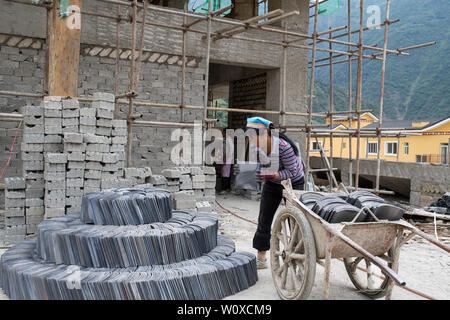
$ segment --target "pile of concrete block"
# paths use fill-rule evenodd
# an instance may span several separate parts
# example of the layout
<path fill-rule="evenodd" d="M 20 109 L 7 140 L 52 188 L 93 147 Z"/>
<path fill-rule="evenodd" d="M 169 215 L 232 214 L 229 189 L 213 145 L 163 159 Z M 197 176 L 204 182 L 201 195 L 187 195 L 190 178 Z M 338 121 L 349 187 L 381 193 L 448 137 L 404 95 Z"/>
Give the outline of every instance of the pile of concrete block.
<path fill-rule="evenodd" d="M 86 190 L 84 177 L 85 175 L 85 161 L 86 155 L 85 151 L 86 147 L 83 134 L 68 132 L 64 134 L 64 152 L 67 156 L 66 175 L 66 213 L 69 214 L 74 212 L 78 212 L 81 206 L 81 199 Z"/>
<path fill-rule="evenodd" d="M 45 187 L 44 203 L 45 209 L 45 218 L 59 217 L 65 215 L 66 182 L 69 183 L 66 179 L 66 174 L 67 154 L 63 153 L 48 153 L 44 155 L 45 163 L 45 169 L 44 173 Z"/>
<path fill-rule="evenodd" d="M 215 202 L 215 186 L 216 182 L 215 167 L 202 166 L 204 167 L 175 167 L 162 170 L 162 178 L 165 178 L 165 188 L 174 193 L 174 205 L 175 209 L 183 210 L 185 209 L 201 207 L 205 207 L 206 211 L 206 203 L 197 205 L 198 202 Z M 155 185 L 158 176 L 152 176 L 151 182 Z"/>
<path fill-rule="evenodd" d="M 40 106 L 34 106 L 30 105 L 23 107 L 21 111 L 24 117 L 23 134 L 23 140 L 21 146 L 21 154 L 23 162 L 23 176 L 25 183 L 25 217 L 27 212 L 36 218 L 30 218 L 30 222 L 32 219 L 39 220 L 44 216 L 44 191 L 45 187 L 44 178 L 44 155 L 45 151 L 55 147 L 51 142 L 45 143 L 45 141 L 55 141 L 56 134 L 51 134 L 45 135 L 44 106 L 48 103 L 53 103 L 53 101 L 43 101 Z M 36 223 L 30 223 L 28 228 L 25 228 L 25 234 L 30 235 L 34 233 Z M 56 104 L 49 110 L 59 110 Z M 49 126 L 48 132 L 55 128 Z"/>
<path fill-rule="evenodd" d="M 80 117 L 79 102 L 74 99 L 66 99 L 62 101 L 62 129 L 63 133 L 78 133 L 79 131 Z"/>
<path fill-rule="evenodd" d="M 12 243 L 23 240 L 25 239 L 27 232 L 25 205 L 25 179 L 20 177 L 13 177 L 5 179 L 5 229 L 5 240 Z"/>

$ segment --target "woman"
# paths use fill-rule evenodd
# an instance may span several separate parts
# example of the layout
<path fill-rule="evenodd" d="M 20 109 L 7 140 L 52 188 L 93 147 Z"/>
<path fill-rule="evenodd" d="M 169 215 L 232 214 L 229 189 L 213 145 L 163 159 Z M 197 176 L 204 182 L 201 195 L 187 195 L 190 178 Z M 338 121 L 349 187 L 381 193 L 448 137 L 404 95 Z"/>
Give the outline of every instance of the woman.
<path fill-rule="evenodd" d="M 280 182 L 287 179 L 291 180 L 293 189 L 304 190 L 304 172 L 298 148 L 287 136 L 282 133 L 278 133 L 278 138 L 274 133 L 275 125 L 270 121 L 260 117 L 247 118 L 247 128 L 251 128 L 256 129 L 257 135 L 249 142 L 255 147 L 257 147 L 257 152 L 266 163 L 266 165 L 270 165 L 270 169 L 263 168 L 258 175 L 258 179 L 264 182 L 262 189 L 259 215 L 258 220 L 258 227 L 253 239 L 253 247 L 258 250 L 257 255 L 257 269 L 267 268 L 266 256 L 266 252 L 270 247 L 271 227 L 274 216 L 282 198 L 283 187 Z"/>

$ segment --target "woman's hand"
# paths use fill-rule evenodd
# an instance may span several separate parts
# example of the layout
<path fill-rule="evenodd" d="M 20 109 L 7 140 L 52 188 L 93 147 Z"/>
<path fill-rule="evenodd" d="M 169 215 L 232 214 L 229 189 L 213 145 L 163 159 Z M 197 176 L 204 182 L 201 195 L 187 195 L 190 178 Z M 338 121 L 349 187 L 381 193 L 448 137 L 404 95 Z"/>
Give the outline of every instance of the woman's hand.
<path fill-rule="evenodd" d="M 279 174 L 277 173 L 259 173 L 258 175 L 257 173 L 257 178 L 259 181 L 272 180 L 278 180 L 279 178 Z"/>

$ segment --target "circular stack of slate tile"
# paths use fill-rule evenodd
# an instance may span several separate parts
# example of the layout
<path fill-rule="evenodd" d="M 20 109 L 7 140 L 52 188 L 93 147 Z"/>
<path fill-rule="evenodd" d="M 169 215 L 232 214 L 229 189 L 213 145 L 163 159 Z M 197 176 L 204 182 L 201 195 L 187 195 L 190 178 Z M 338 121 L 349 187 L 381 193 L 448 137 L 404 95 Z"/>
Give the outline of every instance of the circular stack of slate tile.
<path fill-rule="evenodd" d="M 5 293 L 12 299 L 106 299 L 110 300 L 137 299 L 220 299 L 248 288 L 257 281 L 256 262 L 254 255 L 246 252 L 235 252 L 234 241 L 218 234 L 218 221 L 215 213 L 202 213 L 192 214 L 180 211 L 172 211 L 172 198 L 170 192 L 161 189 L 145 188 L 141 189 L 113 189 L 84 196 L 81 213 L 45 220 L 38 227 L 37 238 L 19 243 L 3 254 L 0 261 L 0 284 Z"/>

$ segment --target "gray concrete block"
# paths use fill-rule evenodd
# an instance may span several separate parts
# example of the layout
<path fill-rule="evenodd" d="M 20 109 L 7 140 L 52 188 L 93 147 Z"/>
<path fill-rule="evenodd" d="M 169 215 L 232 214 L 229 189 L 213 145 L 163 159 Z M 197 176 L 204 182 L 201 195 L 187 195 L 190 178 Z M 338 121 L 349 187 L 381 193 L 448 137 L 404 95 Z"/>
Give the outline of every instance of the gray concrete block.
<path fill-rule="evenodd" d="M 79 113 L 80 113 L 80 117 L 96 118 L 96 116 L 97 110 L 94 108 L 80 108 Z"/>
<path fill-rule="evenodd" d="M 65 99 L 67 100 L 62 100 L 62 107 L 64 110 L 69 109 L 69 110 L 74 109 L 79 109 L 79 102 L 75 99 Z"/>
<path fill-rule="evenodd" d="M 203 166 L 202 169 L 203 169 L 203 173 L 207 175 L 215 175 L 216 173 L 215 167 L 213 166 Z"/>
<path fill-rule="evenodd" d="M 44 109 L 44 115 L 46 118 L 45 122 L 46 120 L 47 122 L 48 118 L 61 118 L 62 116 L 62 112 L 61 110 L 49 109 Z"/>
<path fill-rule="evenodd" d="M 22 141 L 21 146 L 21 151 L 24 152 L 43 152 L 44 148 L 44 145 L 42 144 L 37 144 L 23 143 Z"/>
<path fill-rule="evenodd" d="M 66 180 L 58 180 L 54 181 L 46 181 L 45 184 L 45 189 L 48 190 L 64 190 L 66 187 Z"/>
<path fill-rule="evenodd" d="M 44 189 L 26 189 L 25 192 L 25 197 L 28 198 L 39 198 L 44 197 Z"/>
<path fill-rule="evenodd" d="M 5 208 L 6 210 L 10 208 L 14 208 L 23 207 L 25 206 L 25 200 L 24 198 L 20 199 L 17 199 L 5 198 Z"/>
<path fill-rule="evenodd" d="M 84 193 L 83 190 L 83 188 L 75 187 L 67 187 L 66 190 L 66 197 L 72 197 L 70 196 L 77 197 L 82 197 Z M 84 186 L 86 187 L 86 183 Z"/>
<path fill-rule="evenodd" d="M 111 142 L 111 138 L 103 136 L 101 136 L 93 134 L 85 134 L 84 137 L 84 142 L 91 144 L 93 143 L 98 144 L 110 144 Z"/>
<path fill-rule="evenodd" d="M 161 171 L 161 174 L 167 178 L 179 178 L 181 176 L 181 172 L 179 170 L 175 169 L 165 169 Z"/>
<path fill-rule="evenodd" d="M 44 170 L 44 171 L 53 172 L 65 172 L 66 170 L 66 164 L 59 164 L 45 163 Z"/>
<path fill-rule="evenodd" d="M 57 101 L 41 101 L 40 106 L 45 109 L 50 110 L 62 110 L 62 103 Z"/>
<path fill-rule="evenodd" d="M 89 134 L 95 134 L 96 132 L 96 126 L 82 125 L 80 123 L 80 125 L 79 129 L 80 133 Z"/>
<path fill-rule="evenodd" d="M 114 117 L 114 111 L 112 110 L 98 109 L 97 112 L 97 125 L 100 126 L 105 126 L 112 127 L 112 121 L 111 121 Z M 105 120 L 109 120 L 110 121 L 105 121 Z M 104 124 L 99 124 L 102 123 Z M 107 124 L 109 125 L 104 125 Z"/>
<path fill-rule="evenodd" d="M 83 143 L 83 139 L 84 135 L 83 134 L 75 133 L 65 133 L 64 136 L 64 142 L 67 143 L 71 143 L 78 144 Z"/>
<path fill-rule="evenodd" d="M 196 200 L 194 199 L 185 199 L 181 200 L 174 200 L 175 209 L 180 210 L 187 209 L 196 208 Z"/>
<path fill-rule="evenodd" d="M 26 227 L 23 225 L 19 226 L 9 227 L 5 228 L 5 235 L 9 235 L 7 236 L 14 235 L 24 235 L 26 232 Z"/>
<path fill-rule="evenodd" d="M 113 128 L 125 128 L 125 129 L 127 128 L 127 124 L 126 120 L 120 120 L 114 119 L 113 121 L 112 119 L 112 124 Z"/>
<path fill-rule="evenodd" d="M 21 154 L 23 162 L 24 161 L 44 161 L 44 157 L 43 153 L 39 152 L 22 152 Z"/>
<path fill-rule="evenodd" d="M 105 153 L 97 152 L 86 152 L 85 156 L 85 160 L 88 161 L 94 161 L 101 162 L 103 158 L 103 154 Z"/>
<path fill-rule="evenodd" d="M 112 137 L 112 144 L 116 144 L 125 145 L 127 144 L 127 137 L 125 136 L 119 136 L 115 137 Z"/>
<path fill-rule="evenodd" d="M 61 144 L 63 142 L 62 137 L 61 135 L 57 134 L 48 134 L 50 135 L 45 135 L 44 139 L 44 143 L 47 144 L 52 143 Z"/>
<path fill-rule="evenodd" d="M 29 225 L 37 225 L 44 220 L 44 214 L 40 215 L 38 215 L 26 216 L 25 221 L 26 224 Z"/>
<path fill-rule="evenodd" d="M 102 170 L 103 168 L 102 164 L 100 162 L 92 161 L 86 161 L 85 164 L 85 169 L 88 170 Z"/>
<path fill-rule="evenodd" d="M 104 153 L 103 155 L 102 162 L 106 164 L 110 164 L 117 163 L 119 159 L 118 158 L 118 154 L 116 153 Z"/>
<path fill-rule="evenodd" d="M 111 133 L 112 136 L 127 136 L 127 128 L 116 128 L 112 130 Z"/>
<path fill-rule="evenodd" d="M 23 133 L 26 134 L 43 134 L 44 132 L 44 127 L 43 123 L 41 124 L 25 124 L 23 128 Z"/>
<path fill-rule="evenodd" d="M 79 124 L 79 118 L 73 118 L 67 117 L 62 119 L 62 126 L 65 127 L 71 127 L 78 126 Z"/>
<path fill-rule="evenodd" d="M 102 177 L 102 171 L 100 170 L 86 170 L 84 176 L 84 178 L 89 179 L 101 179 Z"/>
<path fill-rule="evenodd" d="M 216 181 L 209 181 L 205 182 L 205 188 L 215 188 L 216 184 Z"/>
<path fill-rule="evenodd" d="M 27 207 L 26 210 L 26 216 L 37 216 L 44 215 L 44 206 L 40 206 L 38 207 Z"/>
<path fill-rule="evenodd" d="M 44 110 L 42 106 L 36 106 L 28 105 L 20 108 L 20 112 L 25 116 L 43 116 L 44 114 Z"/>
<path fill-rule="evenodd" d="M 160 175 L 152 175 L 150 178 L 150 183 L 151 183 L 156 186 L 157 185 L 167 184 L 167 180 L 164 176 Z"/>
<path fill-rule="evenodd" d="M 66 176 L 65 177 L 65 172 L 44 172 L 44 179 L 48 181 L 52 181 L 65 180 Z"/>
<path fill-rule="evenodd" d="M 6 210 L 5 211 L 5 217 L 21 217 L 25 216 L 25 208 L 23 207 L 18 207 L 16 208 L 9 208 Z"/>
<path fill-rule="evenodd" d="M 44 138 L 44 134 L 43 133 L 41 134 L 23 134 L 22 139 L 23 143 L 39 144 L 45 142 Z"/>
<path fill-rule="evenodd" d="M 193 190 L 188 190 L 184 191 L 181 191 L 174 193 L 173 198 L 176 200 L 187 200 L 191 199 L 196 196 L 195 195 Z"/>
<path fill-rule="evenodd" d="M 64 143 L 64 152 L 84 152 L 88 149 L 87 148 L 86 144 L 82 143 Z"/>
<path fill-rule="evenodd" d="M 100 92 L 97 92 L 93 93 L 93 100 L 103 101 L 113 103 L 114 105 L 115 99 L 115 95 L 110 93 Z"/>
<path fill-rule="evenodd" d="M 48 144 L 44 144 L 44 154 L 45 152 L 58 153 L 62 153 L 64 149 L 63 145 L 58 143 L 59 144 L 50 143 L 46 143 Z"/>
<path fill-rule="evenodd" d="M 100 188 L 101 182 L 106 180 L 92 179 L 85 179 L 84 184 L 84 190 L 88 189 L 89 188 Z"/>
<path fill-rule="evenodd" d="M 77 123 L 79 123 L 79 121 L 78 119 L 80 115 L 79 109 L 69 110 L 71 109 L 66 109 L 62 111 L 63 123 L 64 126 L 64 120 L 72 119 L 76 120 Z"/>
<path fill-rule="evenodd" d="M 25 190 L 7 190 L 9 189 L 5 190 L 5 198 L 12 199 L 25 199 Z"/>
<path fill-rule="evenodd" d="M 25 179 L 22 177 L 8 177 L 10 178 L 5 178 L 5 185 L 7 190 L 12 190 L 25 189 L 26 184 L 25 183 Z"/>
<path fill-rule="evenodd" d="M 214 183 L 217 179 L 216 180 L 216 175 L 208 174 L 206 175 L 205 176 L 205 182 L 213 182 L 214 180 Z"/>
<path fill-rule="evenodd" d="M 112 129 L 108 127 L 98 127 L 97 125 L 95 133 L 98 135 L 111 136 L 111 131 Z"/>
<path fill-rule="evenodd" d="M 86 157 L 86 154 L 82 152 L 69 152 L 67 153 L 68 161 L 85 161 Z"/>
<path fill-rule="evenodd" d="M 92 117 L 90 117 L 80 116 L 79 120 L 79 124 L 82 125 L 91 126 L 95 126 L 97 122 L 97 119 Z"/>
<path fill-rule="evenodd" d="M 25 201 L 25 206 L 28 207 L 39 207 L 44 205 L 44 203 L 43 199 L 37 198 L 26 198 Z"/>
<path fill-rule="evenodd" d="M 45 161 L 52 164 L 65 164 L 67 163 L 68 155 L 64 153 L 46 153 L 44 159 L 45 157 Z"/>
<path fill-rule="evenodd" d="M 123 167 L 118 165 L 120 164 L 118 162 L 116 163 L 104 163 L 102 169 L 104 171 L 117 171 Z"/>
<path fill-rule="evenodd" d="M 63 133 L 62 128 L 62 126 L 52 125 L 45 125 L 45 134 L 61 134 Z"/>
<path fill-rule="evenodd" d="M 92 144 L 87 144 L 86 148 L 86 152 L 95 152 L 108 153 L 110 152 L 109 145 L 100 143 L 90 143 Z"/>
<path fill-rule="evenodd" d="M 84 183 L 82 178 L 68 178 L 66 181 L 66 186 L 69 187 L 83 187 Z"/>
<path fill-rule="evenodd" d="M 40 161 L 24 161 L 22 165 L 23 170 L 26 171 L 40 171 L 44 170 L 44 162 Z"/>
<path fill-rule="evenodd" d="M 45 208 L 45 216 L 44 214 L 45 219 L 56 217 L 64 216 L 65 214 L 65 208 L 63 207 L 58 208 L 54 207 L 52 208 Z"/>
<path fill-rule="evenodd" d="M 24 123 L 27 125 L 44 125 L 44 117 L 43 115 L 41 116 L 24 116 Z"/>
<path fill-rule="evenodd" d="M 83 161 L 69 161 L 67 165 L 67 168 L 70 169 L 85 169 L 85 162 Z"/>
<path fill-rule="evenodd" d="M 69 178 L 83 178 L 85 170 L 83 169 L 70 169 L 66 171 L 66 177 Z"/>
<path fill-rule="evenodd" d="M 193 175 L 203 175 L 203 170 L 199 167 L 190 167 L 190 174 Z"/>
<path fill-rule="evenodd" d="M 63 134 L 66 133 L 78 133 L 79 131 L 79 126 L 77 125 L 75 126 L 64 126 L 63 129 Z"/>

